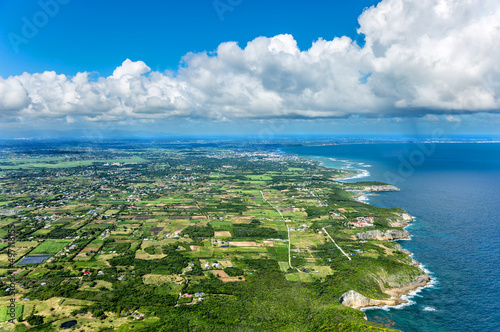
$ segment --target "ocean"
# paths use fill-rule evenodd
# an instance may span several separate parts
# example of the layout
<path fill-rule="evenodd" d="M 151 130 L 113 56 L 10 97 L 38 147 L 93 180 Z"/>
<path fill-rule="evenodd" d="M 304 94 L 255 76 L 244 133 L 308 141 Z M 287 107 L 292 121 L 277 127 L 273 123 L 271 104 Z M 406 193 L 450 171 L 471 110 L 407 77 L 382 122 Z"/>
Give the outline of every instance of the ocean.
<path fill-rule="evenodd" d="M 287 147 L 284 152 L 321 161 L 325 167 L 361 170 L 363 176 L 345 181 L 375 180 L 392 183 L 402 190 L 398 192 L 389 192 L 365 196 L 363 201 L 381 207 L 398 207 L 406 209 L 416 220 L 406 229 L 412 234 L 411 240 L 400 241 L 403 247 L 411 251 L 433 279 L 431 286 L 409 295 L 409 304 L 393 308 L 371 309 L 365 311 L 368 319 L 405 331 L 500 331 L 500 144 L 493 143 L 375 143 L 371 144 L 353 144 L 310 147 Z"/>

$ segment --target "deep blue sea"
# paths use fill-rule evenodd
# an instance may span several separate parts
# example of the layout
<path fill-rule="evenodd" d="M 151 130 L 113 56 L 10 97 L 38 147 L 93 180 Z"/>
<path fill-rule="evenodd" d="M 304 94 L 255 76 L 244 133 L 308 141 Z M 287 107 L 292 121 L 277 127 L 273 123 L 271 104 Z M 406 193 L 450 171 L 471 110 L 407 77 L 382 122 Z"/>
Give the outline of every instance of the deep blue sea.
<path fill-rule="evenodd" d="M 422 264 L 434 280 L 433 286 L 425 288 L 410 298 L 410 305 L 397 308 L 374 309 L 365 311 L 369 319 L 385 324 L 395 322 L 393 327 L 406 331 L 500 331 L 500 144 L 488 143 L 383 143 L 377 144 L 359 144 L 285 148 L 286 152 L 322 161 L 326 167 L 363 170 L 366 177 L 347 181 L 374 180 L 390 182 L 402 190 L 367 196 L 367 202 L 382 207 L 398 207 L 406 209 L 416 219 L 407 229 L 412 235 L 411 240 L 399 242 L 414 254 L 414 258 Z"/>

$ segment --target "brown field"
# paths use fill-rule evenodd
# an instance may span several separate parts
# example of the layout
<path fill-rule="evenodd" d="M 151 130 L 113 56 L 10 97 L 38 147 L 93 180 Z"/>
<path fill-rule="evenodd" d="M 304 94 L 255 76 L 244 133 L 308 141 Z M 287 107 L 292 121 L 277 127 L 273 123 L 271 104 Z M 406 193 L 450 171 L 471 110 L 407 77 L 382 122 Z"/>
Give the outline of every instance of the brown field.
<path fill-rule="evenodd" d="M 156 235 L 164 229 L 164 227 L 152 227 L 150 230 L 150 232 L 155 234 Z"/>
<path fill-rule="evenodd" d="M 267 240 L 263 241 L 265 247 L 266 246 L 274 247 L 274 241 L 265 241 Z"/>
<path fill-rule="evenodd" d="M 240 277 L 234 277 L 220 278 L 221 281 L 226 282 L 232 282 L 245 281 L 245 278 L 241 276 L 241 280 L 240 278 L 239 280 Z"/>
<path fill-rule="evenodd" d="M 228 274 L 222 270 L 212 270 L 211 272 L 215 275 L 219 277 L 220 278 L 228 278 L 229 276 L 230 275 L 226 275 Z"/>
<path fill-rule="evenodd" d="M 190 249 L 194 252 L 199 252 L 200 250 L 200 246 L 198 246 L 190 245 Z"/>
<path fill-rule="evenodd" d="M 264 244 L 254 242 L 252 241 L 240 241 L 236 242 L 229 242 L 230 247 L 231 246 L 242 247 L 262 247 L 263 245 Z"/>
<path fill-rule="evenodd" d="M 230 237 L 232 236 L 230 232 L 228 231 L 215 231 L 214 234 L 215 237 Z"/>
<path fill-rule="evenodd" d="M 96 251 L 100 248 L 96 247 L 86 247 L 81 251 L 86 251 L 84 252 L 91 251 Z"/>
<path fill-rule="evenodd" d="M 232 222 L 235 224 L 247 224 L 249 223 L 249 219 L 251 218 L 244 218 L 240 219 L 236 219 Z"/>
<path fill-rule="evenodd" d="M 245 281 L 245 278 L 243 277 L 242 276 L 240 280 L 239 277 L 230 277 L 227 273 L 222 270 L 212 270 L 211 272 L 218 277 L 221 281 L 226 282 L 232 282 L 241 281 Z"/>
<path fill-rule="evenodd" d="M 192 216 L 192 219 L 207 219 L 207 217 L 205 216 Z"/>
<path fill-rule="evenodd" d="M 248 216 L 239 216 L 239 219 L 244 219 L 246 220 L 251 219 L 256 217 L 254 215 L 250 215 Z"/>
<path fill-rule="evenodd" d="M 218 260 L 218 262 L 221 266 L 225 268 L 231 266 L 232 266 L 232 262 L 229 260 Z"/>

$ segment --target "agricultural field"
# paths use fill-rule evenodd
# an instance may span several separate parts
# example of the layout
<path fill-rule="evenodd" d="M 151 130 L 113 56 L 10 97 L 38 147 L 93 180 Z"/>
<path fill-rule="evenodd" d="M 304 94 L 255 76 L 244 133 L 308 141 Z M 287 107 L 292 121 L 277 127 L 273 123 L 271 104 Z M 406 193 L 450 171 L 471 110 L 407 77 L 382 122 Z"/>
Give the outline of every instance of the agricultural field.
<path fill-rule="evenodd" d="M 58 252 L 68 245 L 71 241 L 67 240 L 47 240 L 38 245 L 32 252 L 31 250 L 30 254 L 54 254 Z"/>
<path fill-rule="evenodd" d="M 10 317 L 12 316 L 8 315 L 9 309 L 8 307 L 3 307 L 1 308 L 0 309 L 0 323 L 2 323 L 6 322 L 12 318 Z M 15 308 L 15 318 L 16 320 L 20 320 L 22 318 L 23 314 L 24 306 L 22 305 L 16 305 Z"/>
<path fill-rule="evenodd" d="M 177 331 L 214 329 L 219 330 L 262 330 L 262 319 L 266 320 L 266 330 L 319 330 L 331 321 L 353 326 L 352 331 L 385 330 L 381 326 L 364 320 L 364 313 L 339 304 L 339 298 L 350 289 L 376 299 L 387 299 L 384 286 L 391 280 L 409 284 L 422 273 L 396 244 L 377 238 L 360 240 L 357 235 L 367 230 L 402 231 L 401 209 L 382 209 L 358 202 L 334 180 L 346 176 L 346 171 L 323 168 L 318 162 L 277 153 L 266 145 L 257 143 L 243 147 L 237 144 L 221 143 L 216 147 L 194 143 L 172 142 L 151 146 L 143 142 L 124 143 L 113 142 L 87 149 L 77 146 L 50 146 L 43 149 L 44 153 L 26 153 L 13 149 L 0 151 L 0 235 L 4 240 L 0 245 L 0 330 L 24 331 L 26 319 L 40 323 L 39 331 L 59 331 L 61 322 L 76 319 L 78 331 L 117 330 Z M 27 255 L 50 254 L 50 258 L 42 263 L 29 265 L 11 265 L 8 260 L 9 249 L 15 249 L 15 264 Z M 16 303 L 16 324 L 6 323 L 7 307 L 12 298 Z M 363 229 L 356 226 L 357 218 L 373 216 L 374 225 Z M 11 226 L 15 229 L 16 247 L 9 247 L 6 240 Z M 14 275 L 17 289 L 13 293 L 6 284 Z M 206 313 L 214 310 L 219 313 L 217 317 Z"/>

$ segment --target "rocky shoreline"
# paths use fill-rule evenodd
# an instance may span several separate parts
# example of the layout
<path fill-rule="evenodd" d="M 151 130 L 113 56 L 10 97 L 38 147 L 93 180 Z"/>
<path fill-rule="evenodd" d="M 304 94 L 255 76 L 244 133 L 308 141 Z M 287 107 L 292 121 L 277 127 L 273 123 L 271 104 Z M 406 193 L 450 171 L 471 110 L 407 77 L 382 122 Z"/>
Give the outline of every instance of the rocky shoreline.
<path fill-rule="evenodd" d="M 339 302 L 344 305 L 357 309 L 374 307 L 391 306 L 395 306 L 409 302 L 401 298 L 410 292 L 427 286 L 431 280 L 429 275 L 423 271 L 419 263 L 412 258 L 413 264 L 421 269 L 422 273 L 415 280 L 408 284 L 382 291 L 392 298 L 384 300 L 371 299 L 353 290 L 349 290 L 340 297 Z M 379 230 L 369 231 L 356 234 L 357 239 L 373 239 L 385 241 L 395 241 L 410 238 L 410 233 L 404 228 L 410 224 L 408 222 L 414 220 L 407 212 L 400 215 L 403 220 L 398 220 L 394 222 L 393 227 L 403 227 L 402 230 L 395 229 L 393 230 L 388 230 L 384 232 Z M 397 249 L 411 257 L 412 253 L 408 250 L 404 249 L 398 243 Z"/>
<path fill-rule="evenodd" d="M 360 190 L 362 191 L 373 192 L 377 192 L 396 191 L 400 191 L 400 189 L 393 185 L 378 185 L 376 186 L 368 186 L 362 187 Z"/>
<path fill-rule="evenodd" d="M 371 299 L 353 290 L 346 291 L 339 299 L 339 303 L 357 309 L 374 307 L 391 306 L 395 306 L 409 302 L 401 298 L 411 292 L 427 286 L 431 280 L 430 276 L 422 270 L 420 263 L 411 258 L 414 265 L 420 268 L 423 272 L 414 281 L 406 285 L 385 290 L 384 293 L 392 297 L 390 299 L 384 300 Z M 384 241 L 388 241 L 407 240 L 411 238 L 411 234 L 405 229 L 414 218 L 406 212 L 400 215 L 401 219 L 392 221 L 389 226 L 400 229 L 392 229 L 384 231 L 374 230 L 356 234 L 356 238 L 361 240 L 372 239 Z M 355 198 L 365 195 L 369 192 L 400 191 L 398 187 L 388 184 L 389 185 L 371 186 L 365 186 L 358 189 L 360 192 Z M 398 244 L 399 250 L 411 257 L 412 253 L 408 250 L 404 249 Z M 343 179 L 335 179 L 338 181 Z"/>
<path fill-rule="evenodd" d="M 354 189 L 348 191 L 356 192 L 354 199 L 362 203 L 367 204 L 364 200 L 368 195 L 377 195 L 377 192 L 399 191 L 400 191 L 400 189 L 392 185 L 379 185 L 377 186 L 366 186 Z"/>
<path fill-rule="evenodd" d="M 356 236 L 357 239 L 364 240 L 371 239 L 383 241 L 392 241 L 404 239 L 408 239 L 410 237 L 410 233 L 404 229 L 402 230 L 392 229 L 387 231 L 375 230 L 368 231 L 361 233 L 357 233 Z"/>
<path fill-rule="evenodd" d="M 406 295 L 411 291 L 424 287 L 431 281 L 431 278 L 425 273 L 418 277 L 415 281 L 407 285 L 397 288 L 389 289 L 383 292 L 391 296 L 391 298 L 386 300 L 380 300 L 368 298 L 361 294 L 353 290 L 350 290 L 342 295 L 339 300 L 341 304 L 357 309 L 373 307 L 394 306 L 409 302 L 401 298 Z"/>

